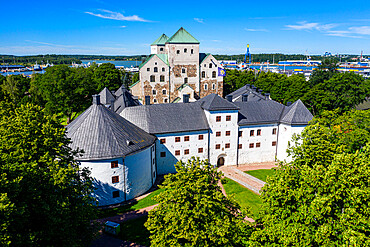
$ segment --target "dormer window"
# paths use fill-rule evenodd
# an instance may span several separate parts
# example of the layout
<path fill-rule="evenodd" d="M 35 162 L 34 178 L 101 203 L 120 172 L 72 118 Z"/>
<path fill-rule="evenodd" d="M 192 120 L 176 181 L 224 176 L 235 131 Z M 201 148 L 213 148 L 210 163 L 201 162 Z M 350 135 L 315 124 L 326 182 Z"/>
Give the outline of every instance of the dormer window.
<path fill-rule="evenodd" d="M 164 51 L 164 48 L 160 48 L 160 51 Z"/>

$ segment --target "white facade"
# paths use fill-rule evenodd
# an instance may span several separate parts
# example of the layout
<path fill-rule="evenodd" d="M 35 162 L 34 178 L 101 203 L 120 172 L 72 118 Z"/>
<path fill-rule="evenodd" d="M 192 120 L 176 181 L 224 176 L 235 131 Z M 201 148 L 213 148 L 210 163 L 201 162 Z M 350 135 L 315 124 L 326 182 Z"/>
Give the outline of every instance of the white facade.
<path fill-rule="evenodd" d="M 91 175 L 94 179 L 94 185 L 96 189 L 95 196 L 98 201 L 98 206 L 103 206 L 120 203 L 124 201 L 129 200 L 144 193 L 150 189 L 154 183 L 156 178 L 155 153 L 154 145 L 141 151 L 122 158 L 106 159 L 102 160 L 86 161 L 80 161 L 80 168 L 87 168 L 91 171 Z M 116 165 L 113 163 L 119 163 Z"/>
<path fill-rule="evenodd" d="M 293 135 L 296 134 L 300 134 L 303 130 L 305 127 L 305 125 L 294 125 L 280 124 L 278 134 L 279 132 L 278 140 L 277 155 L 277 159 L 282 161 L 285 160 L 288 162 L 292 161 L 292 157 L 288 155 L 286 151 L 289 145 L 289 143 L 292 144 L 291 141 Z"/>

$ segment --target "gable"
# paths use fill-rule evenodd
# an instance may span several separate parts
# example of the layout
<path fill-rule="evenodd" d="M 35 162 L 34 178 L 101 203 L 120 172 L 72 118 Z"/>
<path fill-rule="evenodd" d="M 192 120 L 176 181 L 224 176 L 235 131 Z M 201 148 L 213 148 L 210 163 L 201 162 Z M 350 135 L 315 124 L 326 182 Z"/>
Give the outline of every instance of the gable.
<path fill-rule="evenodd" d="M 175 34 L 168 39 L 166 43 L 185 43 L 189 44 L 190 43 L 195 44 L 199 44 L 200 42 L 196 39 L 182 27 L 175 33 Z"/>

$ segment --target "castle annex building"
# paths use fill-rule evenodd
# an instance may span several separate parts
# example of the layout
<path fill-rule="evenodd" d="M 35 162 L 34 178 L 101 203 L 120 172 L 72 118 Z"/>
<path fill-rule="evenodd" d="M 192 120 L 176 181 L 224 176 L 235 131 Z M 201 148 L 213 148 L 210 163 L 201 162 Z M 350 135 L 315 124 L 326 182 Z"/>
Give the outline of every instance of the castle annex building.
<path fill-rule="evenodd" d="M 183 94 L 189 94 L 191 102 L 213 93 L 223 96 L 223 81 L 224 71 L 220 63 L 210 54 L 200 53 L 199 48 L 200 42 L 183 28 L 180 28 L 173 36 L 169 37 L 163 34 L 151 44 L 151 55 L 145 62 L 140 65 L 139 76 L 139 81 L 134 84 L 131 88 L 132 94 L 138 97 L 143 103 L 145 96 L 150 96 L 150 104 L 162 103 L 183 102 Z"/>
<path fill-rule="evenodd" d="M 194 156 L 203 159 L 208 159 L 213 166 L 227 166 L 279 160 L 291 160 L 286 151 L 293 134 L 299 134 L 313 117 L 312 115 L 300 100 L 286 106 L 279 103 L 260 93 L 256 87 L 247 85 L 228 95 L 225 99 L 216 94 L 211 94 L 194 102 L 190 102 L 188 96 L 184 97 L 184 102 L 173 104 L 151 104 L 141 105 L 126 88 L 122 87 L 113 94 L 106 88 L 98 95 L 94 96 L 93 105 L 67 126 L 67 136 L 72 139 L 71 149 L 79 148 L 85 151 L 82 156 L 76 157 L 82 167 L 88 167 L 95 180 L 96 194 L 100 206 L 120 203 L 138 196 L 144 193 L 151 188 L 158 175 L 176 172 L 174 165 L 179 160 L 186 161 Z"/>

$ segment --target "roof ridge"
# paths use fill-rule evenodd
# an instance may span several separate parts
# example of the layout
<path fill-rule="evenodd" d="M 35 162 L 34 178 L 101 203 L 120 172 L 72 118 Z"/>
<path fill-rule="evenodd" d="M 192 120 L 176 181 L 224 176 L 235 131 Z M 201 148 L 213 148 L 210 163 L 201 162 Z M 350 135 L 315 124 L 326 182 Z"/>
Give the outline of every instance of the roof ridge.
<path fill-rule="evenodd" d="M 178 31 L 167 40 L 166 43 L 199 43 L 197 44 L 201 43 L 188 32 L 182 27 L 178 30 Z M 181 35 L 184 37 L 179 37 Z M 177 38 L 180 40 L 175 40 Z"/>

